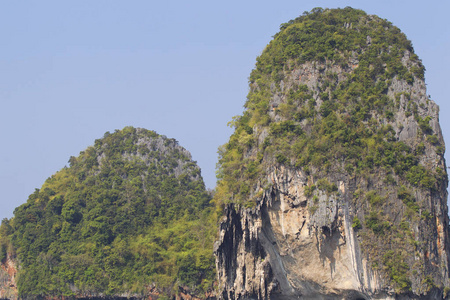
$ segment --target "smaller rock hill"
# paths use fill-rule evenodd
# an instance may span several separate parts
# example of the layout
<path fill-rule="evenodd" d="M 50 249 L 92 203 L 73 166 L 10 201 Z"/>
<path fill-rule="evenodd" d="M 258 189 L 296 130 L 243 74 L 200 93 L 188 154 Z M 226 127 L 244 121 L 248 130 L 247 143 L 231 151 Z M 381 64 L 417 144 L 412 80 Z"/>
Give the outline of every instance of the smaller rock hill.
<path fill-rule="evenodd" d="M 48 178 L 42 187 L 29 196 L 28 201 L 16 209 L 12 220 L 3 220 L 0 238 L 1 260 L 8 266 L 14 261 L 18 262 L 17 286 L 19 298 L 38 298 L 58 296 L 73 297 L 147 297 L 152 294 L 160 296 L 178 294 L 180 286 L 192 294 L 203 295 L 210 289 L 215 276 L 212 244 L 216 226 L 211 223 L 210 197 L 206 191 L 199 169 L 188 151 L 178 145 L 177 141 L 144 129 L 127 127 L 111 134 L 107 133 L 92 146 L 69 160 L 70 165 Z M 18 297 L 11 289 L 1 297 Z"/>

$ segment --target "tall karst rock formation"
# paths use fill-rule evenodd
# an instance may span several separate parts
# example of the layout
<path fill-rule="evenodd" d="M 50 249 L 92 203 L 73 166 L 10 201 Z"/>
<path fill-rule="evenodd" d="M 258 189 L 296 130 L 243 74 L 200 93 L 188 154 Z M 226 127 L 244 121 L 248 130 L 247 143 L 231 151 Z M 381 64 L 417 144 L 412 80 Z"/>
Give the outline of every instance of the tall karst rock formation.
<path fill-rule="evenodd" d="M 351 8 L 328 10 L 316 9 L 282 25 L 280 30 L 258 58 L 256 66 L 250 76 L 250 90 L 243 114 L 233 120 L 235 131 L 227 144 L 220 149 L 219 180 L 215 201 L 221 205 L 225 216 L 220 225 L 220 236 L 215 245 L 219 298 L 227 299 L 442 299 L 449 290 L 449 224 L 447 204 L 447 176 L 444 158 L 444 143 L 438 120 L 438 106 L 427 96 L 424 78 L 424 68 L 405 35 L 388 21 Z"/>

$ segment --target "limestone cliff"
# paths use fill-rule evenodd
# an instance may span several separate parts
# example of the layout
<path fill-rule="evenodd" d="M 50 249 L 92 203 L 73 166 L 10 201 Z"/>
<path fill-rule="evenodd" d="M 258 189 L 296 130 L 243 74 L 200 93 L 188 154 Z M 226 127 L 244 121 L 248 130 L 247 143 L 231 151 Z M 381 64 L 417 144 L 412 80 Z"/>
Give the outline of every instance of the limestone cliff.
<path fill-rule="evenodd" d="M 235 131 L 228 144 L 221 149 L 217 202 L 222 203 L 225 215 L 220 225 L 220 236 L 215 246 L 220 299 L 443 299 L 449 291 L 449 224 L 447 204 L 447 174 L 443 156 L 444 144 L 439 124 L 438 107 L 427 95 L 423 74 L 423 66 L 403 34 L 389 22 L 353 9 L 336 10 L 317 9 L 281 26 L 281 30 L 260 56 L 250 78 L 250 90 L 244 114 L 234 119 Z"/>

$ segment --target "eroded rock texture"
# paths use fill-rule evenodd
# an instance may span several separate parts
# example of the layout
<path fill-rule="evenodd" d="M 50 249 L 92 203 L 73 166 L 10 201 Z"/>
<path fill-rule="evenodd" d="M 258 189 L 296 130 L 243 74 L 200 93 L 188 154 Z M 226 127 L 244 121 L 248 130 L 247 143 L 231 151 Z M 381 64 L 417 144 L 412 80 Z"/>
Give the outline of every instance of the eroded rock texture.
<path fill-rule="evenodd" d="M 317 208 L 312 215 L 310 200 L 304 194 L 304 189 L 310 179 L 303 172 L 280 167 L 272 170 L 270 178 L 274 186 L 265 192 L 262 201 L 253 209 L 237 208 L 233 205 L 227 206 L 226 215 L 220 226 L 220 238 L 215 247 L 216 260 L 219 279 L 219 287 L 222 299 L 331 299 L 441 299 L 443 290 L 432 288 L 426 291 L 426 295 L 420 295 L 422 281 L 414 282 L 414 290 L 419 293 L 395 293 L 394 289 L 390 288 L 387 280 L 371 267 L 364 252 L 357 232 L 352 227 L 355 208 L 348 202 L 354 182 L 348 181 L 340 181 L 339 196 L 331 196 L 321 193 L 316 203 Z M 418 239 L 427 246 L 413 258 L 421 262 L 435 281 L 442 285 L 447 285 L 448 243 L 447 232 L 441 224 L 448 224 L 447 214 L 438 214 L 433 220 L 415 227 L 414 232 Z M 437 208 L 441 207 L 443 203 L 433 203 Z M 427 234 L 418 228 L 428 228 Z"/>
<path fill-rule="evenodd" d="M 0 299 L 18 299 L 18 294 L 16 281 L 17 269 L 17 265 L 14 257 L 12 257 L 8 252 L 6 259 L 0 263 Z"/>

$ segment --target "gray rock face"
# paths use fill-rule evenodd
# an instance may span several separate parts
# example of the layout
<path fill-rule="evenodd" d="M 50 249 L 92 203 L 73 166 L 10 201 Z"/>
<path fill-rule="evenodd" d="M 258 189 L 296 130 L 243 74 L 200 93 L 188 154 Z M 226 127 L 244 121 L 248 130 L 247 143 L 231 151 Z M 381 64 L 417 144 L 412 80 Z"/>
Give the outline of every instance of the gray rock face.
<path fill-rule="evenodd" d="M 189 176 L 190 180 L 200 180 L 200 168 L 192 160 L 190 152 L 178 144 L 178 141 L 165 137 L 167 136 L 154 134 L 153 136 L 146 134 L 148 130 L 141 128 L 137 128 L 135 133 L 138 137 L 136 144 L 136 148 L 140 150 L 130 153 L 123 153 L 123 158 L 129 161 L 139 161 L 147 166 L 147 167 L 153 164 L 166 169 L 168 173 L 173 173 L 176 178 L 182 175 Z M 101 166 L 105 157 L 105 153 L 99 148 L 99 154 L 97 158 L 98 164 Z M 175 164 L 169 165 L 164 162 L 168 158 L 175 158 Z M 108 145 L 104 145 L 104 147 L 108 147 Z"/>

